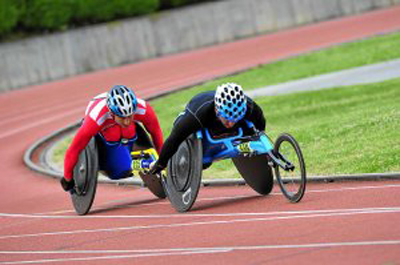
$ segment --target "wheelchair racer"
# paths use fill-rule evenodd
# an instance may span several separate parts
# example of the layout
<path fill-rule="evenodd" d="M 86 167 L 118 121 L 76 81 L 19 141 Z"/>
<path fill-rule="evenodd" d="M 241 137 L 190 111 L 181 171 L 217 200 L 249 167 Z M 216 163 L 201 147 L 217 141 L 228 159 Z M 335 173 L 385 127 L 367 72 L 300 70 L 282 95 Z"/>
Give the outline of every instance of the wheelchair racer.
<path fill-rule="evenodd" d="M 137 128 L 136 122 L 142 123 L 151 136 L 153 142 L 156 150 L 160 153 L 163 143 L 163 138 L 161 129 L 156 115 L 152 107 L 145 101 L 137 97 L 131 89 L 122 85 L 116 85 L 108 92 L 103 93 L 93 98 L 87 106 L 83 123 L 79 129 L 65 155 L 64 166 L 64 176 L 61 180 L 61 184 L 64 190 L 68 191 L 74 188 L 73 170 L 78 160 L 80 152 L 87 146 L 92 137 L 96 137 L 101 144 L 99 146 L 99 169 L 105 172 L 108 177 L 112 179 L 119 179 L 131 176 L 132 172 L 131 168 L 132 160 L 130 152 L 132 151 L 133 144 L 141 140 Z"/>
<path fill-rule="evenodd" d="M 165 141 L 158 160 L 154 162 L 149 173 L 158 174 L 166 167 L 169 160 L 175 153 L 182 142 L 192 134 L 202 129 L 208 129 L 214 138 L 220 138 L 234 134 L 240 126 L 246 135 L 253 134 L 246 124 L 245 120 L 252 122 L 257 130 L 264 131 L 266 124 L 262 109 L 252 99 L 245 95 L 241 86 L 234 83 L 228 83 L 218 86 L 216 91 L 203 92 L 193 97 L 186 106 L 184 111 L 176 119 L 170 135 Z M 202 166 L 206 169 L 211 164 Z"/>

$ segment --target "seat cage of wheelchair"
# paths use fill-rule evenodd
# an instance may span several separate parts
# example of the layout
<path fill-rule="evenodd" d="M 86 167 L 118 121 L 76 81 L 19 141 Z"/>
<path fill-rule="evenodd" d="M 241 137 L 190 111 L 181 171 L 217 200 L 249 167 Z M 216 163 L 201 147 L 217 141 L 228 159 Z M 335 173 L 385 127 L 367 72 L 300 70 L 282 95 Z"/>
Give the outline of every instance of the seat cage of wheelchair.
<path fill-rule="evenodd" d="M 263 132 L 257 131 L 254 126 L 254 124 L 246 120 L 246 123 L 249 128 L 254 130 L 254 135 L 246 136 L 243 135 L 243 129 L 239 127 L 237 135 L 218 139 L 212 137 L 208 129 L 200 130 L 196 132 L 196 137 L 202 140 L 203 150 L 203 164 L 208 164 L 219 160 L 237 157 L 240 156 L 249 156 L 269 154 L 273 156 L 272 152 L 274 145 L 268 136 Z"/>

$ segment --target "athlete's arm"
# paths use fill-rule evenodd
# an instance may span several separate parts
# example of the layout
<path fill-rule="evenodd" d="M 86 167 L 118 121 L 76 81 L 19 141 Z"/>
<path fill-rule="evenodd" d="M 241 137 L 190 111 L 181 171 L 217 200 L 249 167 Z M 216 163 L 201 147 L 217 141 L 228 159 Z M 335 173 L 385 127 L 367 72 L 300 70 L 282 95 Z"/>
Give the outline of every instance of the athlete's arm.
<path fill-rule="evenodd" d="M 141 122 L 145 126 L 146 130 L 150 133 L 153 142 L 158 153 L 160 154 L 163 144 L 163 136 L 161 128 L 155 112 L 153 108 L 146 102 L 146 113 L 143 115 L 138 115 L 139 118 L 137 120 Z"/>
<path fill-rule="evenodd" d="M 181 143 L 188 137 L 192 134 L 201 129 L 201 124 L 192 114 L 186 110 L 182 115 L 178 117 L 174 124 L 173 128 L 170 135 L 165 142 L 163 147 L 159 158 L 156 165 L 160 168 L 165 168 L 169 160 L 176 152 Z"/>
<path fill-rule="evenodd" d="M 73 175 L 73 170 L 78 160 L 80 152 L 85 148 L 93 136 L 98 132 L 100 128 L 95 121 L 88 116 L 86 116 L 82 125 L 79 129 L 67 151 L 66 151 L 64 163 L 64 176 L 66 180 L 71 180 Z"/>

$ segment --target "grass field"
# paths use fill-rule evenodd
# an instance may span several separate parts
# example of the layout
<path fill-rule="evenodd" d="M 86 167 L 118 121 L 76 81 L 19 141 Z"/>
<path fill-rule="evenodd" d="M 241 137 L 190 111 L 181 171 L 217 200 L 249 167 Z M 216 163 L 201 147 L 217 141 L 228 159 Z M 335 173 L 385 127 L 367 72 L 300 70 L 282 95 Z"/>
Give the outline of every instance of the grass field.
<path fill-rule="evenodd" d="M 243 73 L 214 80 L 186 90 L 174 93 L 152 101 L 151 104 L 155 107 L 165 135 L 168 135 L 172 126 L 172 121 L 183 109 L 192 96 L 202 91 L 213 90 L 220 84 L 226 82 L 235 82 L 239 84 L 246 90 L 251 90 L 257 88 L 322 74 L 351 68 L 385 61 L 393 59 L 400 58 L 400 33 L 385 35 L 345 44 L 303 55 L 282 61 L 261 66 Z"/>
<path fill-rule="evenodd" d="M 299 140 L 305 156 L 309 175 L 324 175 L 400 171 L 400 144 L 395 137 L 399 136 L 400 122 L 400 80 L 393 80 L 381 83 L 343 88 L 270 97 L 262 97 L 255 99 L 263 108 L 267 121 L 267 130 L 273 138 L 282 132 L 289 132 Z M 396 33 L 342 45 L 259 67 L 243 73 L 208 82 L 198 86 L 157 99 L 151 102 L 158 115 L 165 137 L 169 134 L 174 119 L 183 109 L 188 100 L 198 92 L 215 89 L 218 84 L 230 81 L 239 83 L 247 90 L 297 79 L 393 59 L 400 58 L 400 34 Z M 210 169 L 203 172 L 205 177 L 231 178 L 239 176 L 229 160 L 215 163 Z M 61 162 L 68 140 L 57 150 L 55 160 Z"/>

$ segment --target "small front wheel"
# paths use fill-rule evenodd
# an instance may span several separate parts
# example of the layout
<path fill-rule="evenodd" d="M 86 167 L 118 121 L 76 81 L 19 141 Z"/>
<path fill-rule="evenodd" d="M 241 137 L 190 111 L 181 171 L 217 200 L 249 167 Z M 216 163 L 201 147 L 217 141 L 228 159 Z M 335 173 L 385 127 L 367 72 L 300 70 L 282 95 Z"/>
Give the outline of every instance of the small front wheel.
<path fill-rule="evenodd" d="M 300 148 L 297 142 L 294 137 L 288 134 L 283 134 L 278 137 L 275 144 L 274 152 L 277 157 L 283 163 L 280 165 L 276 165 L 275 170 L 275 174 L 279 185 L 285 197 L 291 202 L 296 203 L 300 201 L 304 195 L 306 187 L 306 169 L 302 153 Z"/>

